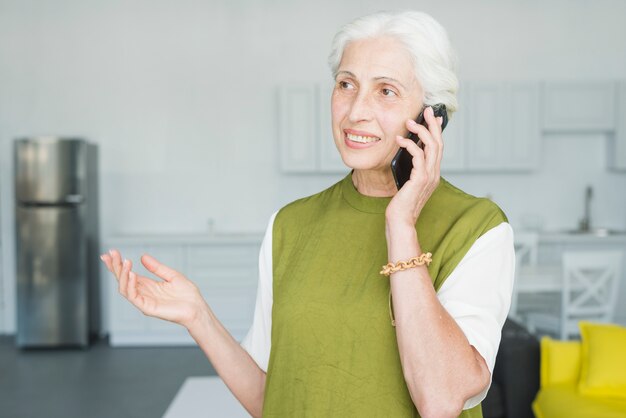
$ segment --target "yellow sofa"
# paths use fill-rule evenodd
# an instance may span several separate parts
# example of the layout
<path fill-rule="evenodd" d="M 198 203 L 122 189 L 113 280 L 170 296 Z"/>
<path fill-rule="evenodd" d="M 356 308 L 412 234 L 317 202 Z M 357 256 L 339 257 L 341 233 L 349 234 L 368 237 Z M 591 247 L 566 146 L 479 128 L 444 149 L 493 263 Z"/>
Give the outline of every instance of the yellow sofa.
<path fill-rule="evenodd" d="M 533 403 L 533 410 L 537 418 L 626 418 L 626 328 L 615 325 L 580 322 L 581 341 L 560 341 L 544 337 L 541 342 L 540 389 Z"/>

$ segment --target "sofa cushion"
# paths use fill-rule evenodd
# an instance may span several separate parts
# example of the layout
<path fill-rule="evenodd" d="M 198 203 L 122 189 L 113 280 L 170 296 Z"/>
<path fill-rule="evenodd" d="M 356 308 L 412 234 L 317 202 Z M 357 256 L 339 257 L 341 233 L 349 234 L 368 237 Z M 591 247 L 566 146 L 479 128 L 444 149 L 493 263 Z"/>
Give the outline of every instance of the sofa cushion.
<path fill-rule="evenodd" d="M 579 341 L 564 341 L 554 340 L 548 337 L 543 337 L 540 343 L 541 353 L 540 374 L 541 388 L 557 384 L 563 384 L 568 383 L 575 386 L 579 380 L 581 351 L 581 345 Z"/>
<path fill-rule="evenodd" d="M 579 387 L 580 393 L 585 395 L 626 399 L 626 327 L 615 325 L 594 323 L 582 321 L 580 325 L 582 340 L 582 349 L 581 372 Z"/>
<path fill-rule="evenodd" d="M 483 418 L 505 418 L 504 403 L 501 386 L 496 381 L 492 381 L 492 383 L 489 389 L 488 394 L 481 404 L 483 414 Z"/>
<path fill-rule="evenodd" d="M 578 390 L 577 386 L 569 384 L 561 384 L 542 388 L 533 403 L 533 410 L 537 418 L 588 418 L 592 417 L 596 418 L 624 418 L 626 415 L 626 400 L 611 398 L 604 398 L 581 396 Z"/>
<path fill-rule="evenodd" d="M 540 353 L 539 341 L 522 326 L 507 318 L 502 331 L 502 338 L 493 374 L 493 382 L 499 384 L 500 392 L 503 402 L 505 418 L 534 418 L 531 405 L 539 389 L 539 375 Z M 484 407 L 483 413 L 486 417 L 488 412 Z"/>

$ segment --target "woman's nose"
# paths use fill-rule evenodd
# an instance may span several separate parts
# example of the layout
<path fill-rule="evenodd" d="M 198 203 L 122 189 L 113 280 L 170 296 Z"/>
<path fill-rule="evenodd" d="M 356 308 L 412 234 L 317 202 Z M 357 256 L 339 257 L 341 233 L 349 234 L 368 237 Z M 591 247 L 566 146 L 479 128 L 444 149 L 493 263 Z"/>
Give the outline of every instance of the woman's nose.
<path fill-rule="evenodd" d="M 372 110 L 370 101 L 368 95 L 362 94 L 358 94 L 354 99 L 351 105 L 349 114 L 349 118 L 350 122 L 356 123 L 357 122 L 370 120 L 372 117 Z"/>

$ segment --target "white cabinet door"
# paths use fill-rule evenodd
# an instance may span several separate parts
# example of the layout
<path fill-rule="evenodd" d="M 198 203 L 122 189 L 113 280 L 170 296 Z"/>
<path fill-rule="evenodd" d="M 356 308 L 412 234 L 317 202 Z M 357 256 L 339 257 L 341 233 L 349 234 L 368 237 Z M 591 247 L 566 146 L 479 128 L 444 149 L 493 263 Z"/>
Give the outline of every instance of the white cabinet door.
<path fill-rule="evenodd" d="M 612 131 L 615 126 L 615 112 L 616 84 L 612 82 L 546 82 L 543 89 L 543 105 L 544 109 L 543 120 L 543 131 L 556 132 L 587 131 Z"/>
<path fill-rule="evenodd" d="M 109 294 L 108 298 L 110 307 L 109 316 L 109 329 L 113 345 L 123 344 L 125 334 L 149 334 L 151 330 L 161 333 L 172 333 L 178 335 L 183 335 L 187 334 L 181 327 L 173 323 L 150 317 L 144 315 L 119 293 L 117 282 L 107 270 L 105 276 L 108 280 Z M 151 255 L 161 262 L 177 270 L 184 271 L 183 249 L 179 246 L 158 246 L 143 245 L 141 246 L 115 246 L 121 253 L 124 258 L 130 259 L 133 263 L 133 270 L 146 277 L 155 278 L 153 274 L 147 271 L 140 261 L 140 257 L 146 253 Z"/>
<path fill-rule="evenodd" d="M 319 92 L 319 132 L 318 143 L 320 152 L 319 171 L 326 173 L 344 173 L 349 170 L 342 160 L 334 142 L 331 123 L 331 96 L 333 91 L 334 85 L 330 83 L 321 85 Z"/>
<path fill-rule="evenodd" d="M 462 89 L 458 94 L 459 109 L 452 116 L 443 132 L 444 151 L 441 169 L 443 173 L 457 172 L 466 170 L 466 160 L 465 156 L 466 150 L 466 119 L 469 105 L 466 101 L 467 96 Z"/>
<path fill-rule="evenodd" d="M 141 254 L 148 253 L 167 265 L 179 271 L 195 283 L 219 319 L 236 339 L 242 339 L 250 326 L 254 310 L 258 277 L 258 258 L 260 243 L 260 237 L 258 243 L 248 240 L 244 242 L 220 241 L 192 244 L 153 242 L 142 240 L 141 244 L 116 241 L 106 243 L 106 248 L 118 248 L 124 257 L 133 260 L 133 271 L 152 278 L 155 277 L 140 264 Z M 102 275 L 108 279 L 107 287 L 108 325 L 111 345 L 117 346 L 130 345 L 192 345 L 194 342 L 183 327 L 169 322 L 146 316 L 119 294 L 116 281 L 108 271 Z"/>
<path fill-rule="evenodd" d="M 507 115 L 505 119 L 507 125 L 503 130 L 506 135 L 502 142 L 502 157 L 507 169 L 514 170 L 530 170 L 538 167 L 539 154 L 541 135 L 539 119 L 541 112 L 539 96 L 539 88 L 537 83 L 507 83 L 504 105 Z"/>
<path fill-rule="evenodd" d="M 331 96 L 334 85 L 330 83 L 303 83 L 286 85 L 279 87 L 280 150 L 282 171 L 286 173 L 345 173 L 348 169 L 344 164 L 334 143 L 331 124 Z"/>
<path fill-rule="evenodd" d="M 610 156 L 610 167 L 614 170 L 626 170 L 626 80 L 619 83 L 616 111 L 616 116 L 617 122 L 616 129 L 611 139 Z"/>
<path fill-rule="evenodd" d="M 501 169 L 505 168 L 501 158 L 504 146 L 501 142 L 509 140 L 506 136 L 505 130 L 506 124 L 505 118 L 506 112 L 502 105 L 504 101 L 504 85 L 500 83 L 488 83 L 469 83 L 469 104 L 467 125 L 468 129 L 467 143 L 467 168 L 475 171 Z"/>
<path fill-rule="evenodd" d="M 197 285 L 205 299 L 217 317 L 234 338 L 241 340 L 245 335 L 252 322 L 255 303 L 258 278 L 258 261 L 259 245 L 253 244 L 245 245 L 206 245 L 189 247 L 187 257 L 187 263 L 189 267 L 189 274 Z"/>
<path fill-rule="evenodd" d="M 256 296 L 256 286 L 245 288 L 212 288 L 200 287 L 202 294 L 216 316 L 233 337 L 240 341 L 245 337 L 252 323 Z"/>
<path fill-rule="evenodd" d="M 315 84 L 292 84 L 279 87 L 279 131 L 281 167 L 284 172 L 315 172 L 317 168 L 317 150 L 318 128 L 317 117 L 318 111 L 317 88 Z"/>
<path fill-rule="evenodd" d="M 184 274 L 186 270 L 184 254 L 184 247 L 177 245 L 150 245 L 143 248 L 143 252 L 149 254 L 154 257 L 160 262 Z M 172 336 L 187 337 L 187 333 L 185 329 L 179 325 L 166 321 L 150 317 L 146 317 L 146 324 L 148 330 L 164 334 L 171 334 Z M 160 280 L 146 270 L 140 262 L 139 258 L 135 261 L 141 265 L 140 273 L 144 274 L 148 277 Z M 137 263 L 134 268 L 138 268 Z"/>
<path fill-rule="evenodd" d="M 110 272 L 102 266 L 101 273 L 102 277 L 106 280 L 107 287 L 109 290 L 108 294 L 109 310 L 109 317 L 108 321 L 110 334 L 112 337 L 120 333 L 139 330 L 143 331 L 148 328 L 147 319 L 142 313 L 120 294 L 118 288 L 118 283 Z M 123 256 L 133 261 L 133 270 L 145 276 L 147 272 L 140 265 L 139 257 L 143 254 L 144 248 L 136 246 L 110 246 L 104 248 L 117 248 Z"/>
<path fill-rule="evenodd" d="M 467 169 L 473 171 L 510 171 L 531 170 L 537 167 L 540 138 L 539 118 L 540 110 L 539 91 L 537 83 L 483 83 L 470 83 L 469 94 L 470 109 L 468 111 L 466 147 Z"/>
<path fill-rule="evenodd" d="M 255 286 L 257 281 L 254 272 L 257 268 L 259 249 L 257 245 L 209 245 L 205 244 L 189 246 L 187 252 L 187 269 L 189 277 L 195 282 L 211 288 L 229 288 Z"/>

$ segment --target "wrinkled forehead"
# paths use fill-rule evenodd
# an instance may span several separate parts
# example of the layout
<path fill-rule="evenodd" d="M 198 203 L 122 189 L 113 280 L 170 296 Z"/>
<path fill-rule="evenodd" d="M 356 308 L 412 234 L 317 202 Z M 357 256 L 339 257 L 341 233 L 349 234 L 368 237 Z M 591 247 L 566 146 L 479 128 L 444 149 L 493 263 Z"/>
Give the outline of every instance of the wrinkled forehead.
<path fill-rule="evenodd" d="M 379 38 L 370 38 L 352 41 L 348 43 L 344 49 L 337 73 L 338 75 L 343 71 L 347 71 L 364 80 L 384 77 L 396 79 L 408 85 L 417 81 L 415 78 L 415 66 L 411 55 L 401 41 L 391 37 L 381 37 Z"/>

